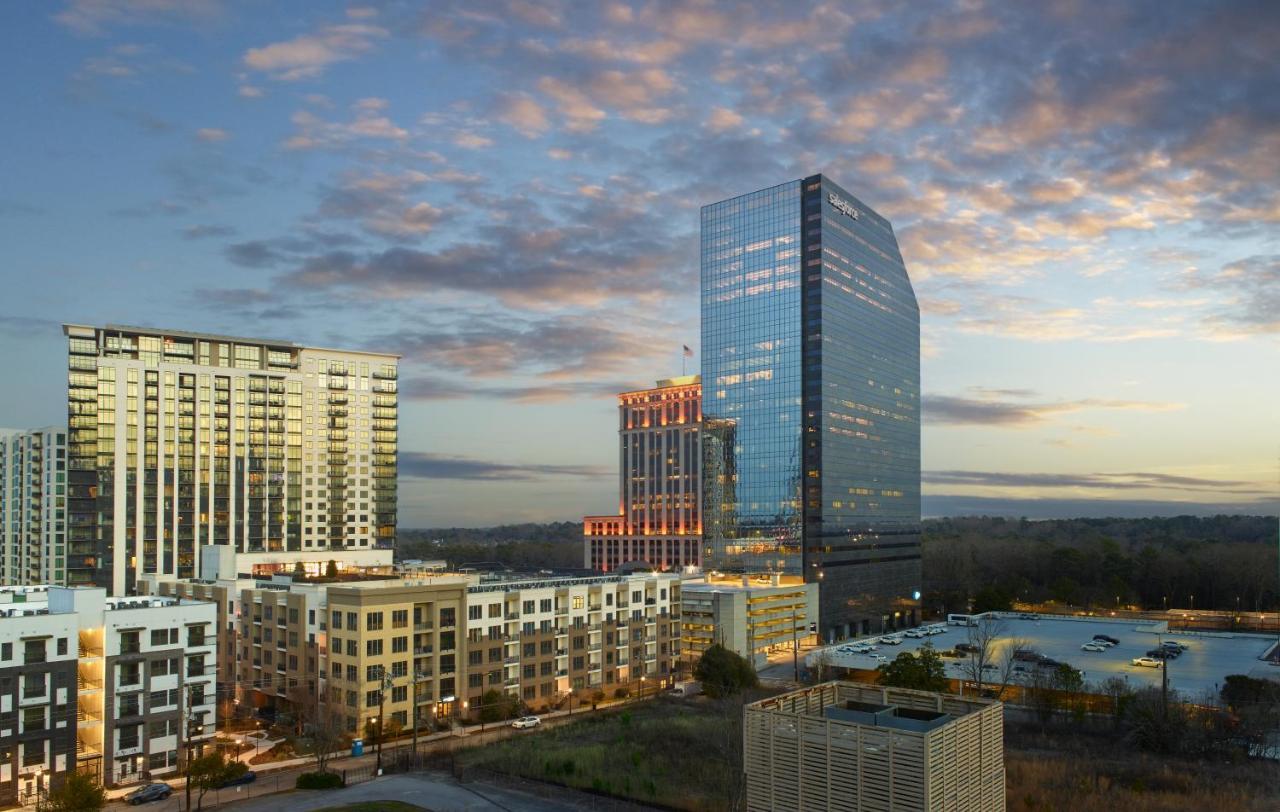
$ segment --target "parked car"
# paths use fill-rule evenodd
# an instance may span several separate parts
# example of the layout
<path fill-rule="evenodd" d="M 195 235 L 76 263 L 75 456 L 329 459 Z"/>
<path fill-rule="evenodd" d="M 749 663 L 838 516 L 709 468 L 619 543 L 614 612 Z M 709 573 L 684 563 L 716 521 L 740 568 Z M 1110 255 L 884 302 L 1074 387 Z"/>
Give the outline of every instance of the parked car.
<path fill-rule="evenodd" d="M 928 633 L 922 629 L 909 629 L 903 635 L 908 638 L 918 639 L 926 637 Z"/>
<path fill-rule="evenodd" d="M 1157 648 L 1147 651 L 1146 656 L 1163 660 L 1174 659 L 1180 656 L 1180 652 L 1176 650 L 1172 650 L 1161 648 Z"/>
<path fill-rule="evenodd" d="M 926 633 L 930 635 L 946 634 L 948 630 L 946 626 L 941 624 L 936 624 L 930 626 L 925 629 Z"/>
<path fill-rule="evenodd" d="M 124 800 L 131 805 L 136 805 L 157 800 L 163 800 L 169 798 L 173 790 L 167 783 L 151 783 L 135 790 L 126 795 Z"/>
<path fill-rule="evenodd" d="M 1184 643 L 1177 641 L 1163 641 L 1160 647 L 1173 651 L 1181 652 L 1187 650 L 1188 646 Z"/>
<path fill-rule="evenodd" d="M 1163 666 L 1163 660 L 1152 657 L 1147 656 L 1135 658 L 1130 662 L 1135 666 L 1159 668 Z"/>
<path fill-rule="evenodd" d="M 230 779 L 218 785 L 216 788 L 221 789 L 253 783 L 256 779 L 256 773 L 250 770 L 237 777 Z"/>
<path fill-rule="evenodd" d="M 879 638 L 878 642 L 881 644 L 890 645 L 902 645 L 903 639 L 895 635 L 890 635 Z"/>
<path fill-rule="evenodd" d="M 1013 654 L 1012 659 L 1025 662 L 1038 662 L 1043 658 L 1040 654 L 1032 650 L 1026 649 L 1017 649 Z"/>
<path fill-rule="evenodd" d="M 868 653 L 874 650 L 873 646 L 866 644 L 861 644 L 850 647 L 851 653 L 858 654 L 863 654 Z"/>
<path fill-rule="evenodd" d="M 979 646 L 973 644 L 961 642 L 955 645 L 955 650 L 963 654 L 976 653 L 981 650 Z"/>
<path fill-rule="evenodd" d="M 1118 645 L 1120 641 L 1116 638 L 1107 635 L 1099 634 L 1093 636 L 1093 640 L 1106 642 L 1112 645 Z"/>
<path fill-rule="evenodd" d="M 540 725 L 540 718 L 534 715 L 517 718 L 511 723 L 511 727 L 518 729 L 527 729 L 536 727 Z"/>
<path fill-rule="evenodd" d="M 1108 647 L 1097 643 L 1086 643 L 1080 647 L 1082 651 L 1095 652 L 1099 652 L 1106 651 Z"/>

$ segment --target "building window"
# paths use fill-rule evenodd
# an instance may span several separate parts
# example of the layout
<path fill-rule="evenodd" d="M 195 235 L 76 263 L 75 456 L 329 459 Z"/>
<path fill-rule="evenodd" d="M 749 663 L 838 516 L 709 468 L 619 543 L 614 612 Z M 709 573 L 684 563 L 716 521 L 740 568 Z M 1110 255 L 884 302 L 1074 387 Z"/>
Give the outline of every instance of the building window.
<path fill-rule="evenodd" d="M 23 746 L 22 766 L 27 767 L 43 764 L 45 760 L 45 742 L 25 742 Z"/>
<path fill-rule="evenodd" d="M 42 640 L 30 640 L 24 641 L 24 664 L 37 664 L 47 662 L 46 641 Z"/>
<path fill-rule="evenodd" d="M 392 613 L 392 628 L 404 628 L 408 626 L 408 610 L 394 610 Z"/>
<path fill-rule="evenodd" d="M 408 640 L 407 636 L 400 636 L 392 639 L 392 653 L 403 653 L 408 651 Z"/>
<path fill-rule="evenodd" d="M 58 656 L 65 656 L 68 652 L 68 643 L 67 638 L 58 638 L 56 642 L 56 648 Z"/>
<path fill-rule="evenodd" d="M 383 629 L 383 612 L 369 612 L 366 617 L 366 631 L 379 631 Z"/>
<path fill-rule="evenodd" d="M 383 641 L 380 639 L 376 639 L 366 641 L 366 656 L 372 657 L 375 656 L 381 656 L 383 653 Z"/>
<path fill-rule="evenodd" d="M 572 596 L 572 609 L 582 609 L 584 606 L 584 600 L 583 596 Z"/>
<path fill-rule="evenodd" d="M 380 689 L 366 692 L 366 707 L 370 708 L 379 706 L 379 700 L 381 693 Z"/>
<path fill-rule="evenodd" d="M 391 697 L 391 702 L 406 702 L 408 698 L 407 693 L 408 689 L 407 686 L 396 686 L 392 688 Z"/>
<path fill-rule="evenodd" d="M 483 607 L 479 605 L 473 605 L 468 607 L 468 620 L 480 620 L 483 616 Z"/>

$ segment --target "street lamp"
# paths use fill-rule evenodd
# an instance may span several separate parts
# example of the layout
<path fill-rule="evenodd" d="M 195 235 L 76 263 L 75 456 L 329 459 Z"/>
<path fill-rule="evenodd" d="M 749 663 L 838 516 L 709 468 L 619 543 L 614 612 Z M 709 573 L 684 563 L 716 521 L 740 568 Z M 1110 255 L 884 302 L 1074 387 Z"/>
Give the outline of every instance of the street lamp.
<path fill-rule="evenodd" d="M 379 675 L 380 685 L 378 693 L 379 707 L 376 744 L 377 748 L 375 775 L 382 775 L 382 756 L 384 733 L 384 714 L 386 693 L 392 688 L 394 679 L 393 675 L 383 667 L 379 667 Z"/>

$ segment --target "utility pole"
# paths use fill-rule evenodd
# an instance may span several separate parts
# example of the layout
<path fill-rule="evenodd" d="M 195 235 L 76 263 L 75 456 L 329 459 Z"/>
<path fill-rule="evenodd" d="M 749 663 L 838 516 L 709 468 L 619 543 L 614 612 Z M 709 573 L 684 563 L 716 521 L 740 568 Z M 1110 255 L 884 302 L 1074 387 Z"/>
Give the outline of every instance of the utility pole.
<path fill-rule="evenodd" d="M 385 668 L 380 666 L 379 671 L 380 682 L 379 693 L 379 710 L 377 730 L 377 742 L 375 776 L 382 775 L 382 756 L 384 733 L 384 713 L 386 694 L 393 686 L 393 676 Z"/>
<path fill-rule="evenodd" d="M 196 727 L 196 723 L 192 716 L 192 702 L 191 691 L 194 685 L 184 683 L 185 700 L 183 704 L 183 712 L 180 716 L 180 723 L 182 727 L 183 745 L 186 756 L 186 773 L 185 790 L 186 802 L 185 809 L 191 810 L 191 795 L 192 789 L 191 772 L 192 752 L 194 745 L 191 738 L 193 727 Z"/>

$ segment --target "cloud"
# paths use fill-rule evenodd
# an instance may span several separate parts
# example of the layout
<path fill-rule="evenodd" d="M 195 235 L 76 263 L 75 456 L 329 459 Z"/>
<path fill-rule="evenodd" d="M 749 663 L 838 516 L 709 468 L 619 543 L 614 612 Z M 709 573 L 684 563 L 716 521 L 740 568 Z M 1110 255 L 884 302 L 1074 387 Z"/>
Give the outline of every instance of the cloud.
<path fill-rule="evenodd" d="M 1258 483 L 1239 480 L 1218 480 L 1195 477 L 1146 472 L 1130 473 L 1043 473 L 942 470 L 922 472 L 922 482 L 929 485 L 957 485 L 1016 488 L 1068 488 L 1075 489 L 1144 490 L 1159 489 L 1193 491 L 1211 491 L 1227 494 L 1258 495 L 1270 493 L 1267 489 L 1258 487 Z"/>
<path fill-rule="evenodd" d="M 198 140 L 208 143 L 221 142 L 230 139 L 230 133 L 224 129 L 216 128 L 201 128 L 196 131 L 196 136 Z"/>
<path fill-rule="evenodd" d="M 376 346 L 391 347 L 409 362 L 465 373 L 480 380 L 514 376 L 537 376 L 536 386 L 518 385 L 487 390 L 489 395 L 521 399 L 556 399 L 555 394 L 566 390 L 560 384 L 594 383 L 602 377 L 614 378 L 620 372 L 658 356 L 664 351 L 656 346 L 642 324 L 621 325 L 606 318 L 558 316 L 535 318 L 507 315 L 502 318 L 473 317 L 454 327 L 408 327 L 376 338 Z"/>
<path fill-rule="evenodd" d="M 248 68 L 269 74 L 276 81 L 294 81 L 319 77 L 331 64 L 355 59 L 372 50 L 377 40 L 388 37 L 387 29 L 364 23 L 348 23 L 329 26 L 314 33 L 302 35 L 290 40 L 250 49 L 244 54 L 243 61 Z"/>
<path fill-rule="evenodd" d="M 498 119 L 512 127 L 527 138 L 535 138 L 546 132 L 550 125 L 545 109 L 529 95 L 524 93 L 504 94 L 499 98 L 497 113 Z"/>
<path fill-rule="evenodd" d="M 526 481 L 557 477 L 590 478 L 608 476 L 613 473 L 603 467 L 577 465 L 497 462 L 478 460 L 473 458 L 425 452 L 402 451 L 399 455 L 398 469 L 401 476 L 420 479 L 505 481 Z"/>
<path fill-rule="evenodd" d="M 238 89 L 238 96 L 245 98 L 260 98 L 265 95 L 265 91 L 260 87 L 243 83 Z"/>
<path fill-rule="evenodd" d="M 1229 338 L 1258 334 L 1280 334 L 1280 254 L 1252 256 L 1226 264 L 1216 273 L 1203 273 L 1195 269 L 1180 279 L 1182 287 L 1216 294 L 1216 300 L 1203 319 L 1212 335 Z"/>
<path fill-rule="evenodd" d="M 366 98 L 352 104 L 353 118 L 347 122 L 326 121 L 308 110 L 298 110 L 290 118 L 298 131 L 283 143 L 286 149 L 297 150 L 342 148 L 354 142 L 371 139 L 402 143 L 409 139 L 410 133 L 382 112 L 387 105 L 384 99 Z"/>
<path fill-rule="evenodd" d="M 223 225 L 202 224 L 185 227 L 181 232 L 184 239 L 190 240 L 229 237 L 237 233 L 237 229 L 231 226 Z"/>
<path fill-rule="evenodd" d="M 723 107 L 714 107 L 706 119 L 705 126 L 713 132 L 724 132 L 741 128 L 744 121 L 743 117 L 733 110 Z"/>
<path fill-rule="evenodd" d="M 1022 390 L 987 390 L 982 397 L 974 398 L 940 395 L 925 395 L 922 400 L 924 422 L 933 425 L 972 425 L 1021 428 L 1043 423 L 1059 415 L 1089 410 L 1107 410 L 1161 412 L 1172 411 L 1184 408 L 1183 404 L 1089 398 L 1070 400 L 1042 402 L 1027 400 L 1033 393 Z M 1002 395 L 1011 395 L 1012 399 L 998 399 Z"/>
<path fill-rule="evenodd" d="M 1033 519 L 1090 518 L 1138 518 L 1184 516 L 1255 515 L 1275 515 L 1280 512 L 1280 502 L 1272 498 L 1223 502 L 1204 502 L 1120 499 L 1116 498 L 1058 499 L 1045 498 L 985 497 L 945 494 L 922 494 L 922 514 L 927 518 L 965 516 L 1002 516 Z"/>
<path fill-rule="evenodd" d="M 78 34 L 94 36 L 103 35 L 108 28 L 119 26 L 154 25 L 158 23 L 180 23 L 207 22 L 221 15 L 221 3 L 216 0 L 71 0 L 63 11 L 54 15 L 53 19 Z"/>

